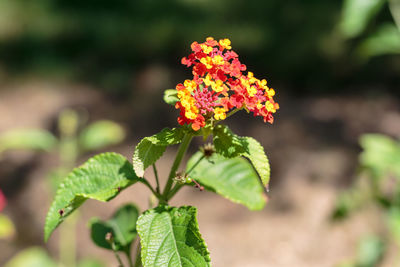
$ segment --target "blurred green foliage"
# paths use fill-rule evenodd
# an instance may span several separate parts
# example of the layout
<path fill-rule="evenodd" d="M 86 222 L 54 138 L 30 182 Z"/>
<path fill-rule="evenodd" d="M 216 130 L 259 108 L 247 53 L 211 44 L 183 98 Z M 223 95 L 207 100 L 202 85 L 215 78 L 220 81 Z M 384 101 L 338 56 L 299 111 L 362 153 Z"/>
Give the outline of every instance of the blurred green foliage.
<path fill-rule="evenodd" d="M 6 263 L 5 267 L 54 267 L 61 266 L 54 261 L 54 260 L 50 258 L 45 249 L 38 247 L 31 247 L 21 251 L 14 256 L 13 259 Z M 103 267 L 104 265 L 100 261 L 92 259 L 84 259 L 77 264 L 77 267 Z"/>
<path fill-rule="evenodd" d="M 372 267 L 379 266 L 378 264 L 380 263 L 384 254 L 385 247 L 385 243 L 377 236 L 366 236 L 360 241 L 356 257 L 354 260 L 345 262 L 338 265 L 337 267 Z"/>
<path fill-rule="evenodd" d="M 126 0 L 107 1 L 103 0 L 37 0 L 33 2 L 28 0 L 2 0 L 0 4 L 0 61 L 7 73 L 14 74 L 32 73 L 50 75 L 65 75 L 70 78 L 93 82 L 102 88 L 122 93 L 128 93 L 138 71 L 148 64 L 161 63 L 185 70 L 183 66 L 179 66 L 180 58 L 188 54 L 191 41 L 202 41 L 208 36 L 219 38 L 226 37 L 232 40 L 234 49 L 241 55 L 242 61 L 262 76 L 266 76 L 275 81 L 281 80 L 295 88 L 295 92 L 301 92 L 304 88 L 319 90 L 330 89 L 341 90 L 337 85 L 345 81 L 362 82 L 381 81 L 383 74 L 387 82 L 398 81 L 398 69 L 391 58 L 383 58 L 365 66 L 360 65 L 351 53 L 358 44 L 357 40 L 343 41 L 344 37 L 334 32 L 338 25 L 344 25 L 348 28 L 346 36 L 360 33 L 366 27 L 365 35 L 369 32 L 366 22 L 378 11 L 356 9 L 360 21 L 341 22 L 342 8 L 353 7 L 352 2 L 374 2 L 374 0 L 330 1 L 289 1 L 201 0 L 130 1 Z M 376 24 L 394 21 L 386 7 L 374 19 Z M 400 58 L 396 57 L 395 62 L 399 63 Z"/>
<path fill-rule="evenodd" d="M 388 54 L 400 54 L 400 24 L 396 28 L 395 20 L 398 24 L 398 16 L 400 16 L 400 8 L 399 10 L 400 0 L 345 0 L 342 15 L 341 21 L 339 25 L 339 29 L 345 39 L 360 37 L 358 41 L 359 43 L 356 50 L 359 57 L 364 60 L 376 56 Z M 384 23 L 377 23 L 377 18 L 385 7 L 389 9 L 393 17 L 394 21 L 388 21 Z"/>
<path fill-rule="evenodd" d="M 74 110 L 66 109 L 60 113 L 58 120 L 58 129 L 59 135 L 57 137 L 50 132 L 44 129 L 13 129 L 0 134 L 0 157 L 10 150 L 41 151 L 58 154 L 59 160 L 59 165 L 51 170 L 48 175 L 49 184 L 54 194 L 61 181 L 76 164 L 79 157 L 86 153 L 98 150 L 121 143 L 124 139 L 126 134 L 124 128 L 116 122 L 105 120 L 96 121 L 88 124 L 87 125 L 83 115 Z M 75 247 L 75 230 L 76 218 L 68 221 L 67 226 L 60 234 L 59 245 L 59 261 L 63 266 L 94 267 L 103 266 L 102 264 L 92 260 L 88 260 L 76 262 Z M 49 257 L 44 249 L 40 248 L 29 248 L 22 251 L 13 257 L 6 266 L 10 267 L 29 266 L 58 266 L 59 264 Z M 0 238 L 9 238 L 14 234 L 15 230 L 11 221 L 4 215 L 0 214 Z"/>
<path fill-rule="evenodd" d="M 352 263 L 341 265 L 342 266 L 349 266 L 372 267 L 377 265 L 384 255 L 386 246 L 393 242 L 400 247 L 400 140 L 395 140 L 385 135 L 375 134 L 365 134 L 360 139 L 360 144 L 363 150 L 360 156 L 360 167 L 358 180 L 355 185 L 339 197 L 336 208 L 333 215 L 334 219 L 343 219 L 360 209 L 373 205 L 379 207 L 382 211 L 383 216 L 382 218 L 387 230 L 373 237 L 367 238 L 360 243 L 360 248 L 358 258 Z"/>
<path fill-rule="evenodd" d="M 55 136 L 49 132 L 41 129 L 14 129 L 4 133 L 0 135 L 0 154 L 6 150 L 15 149 L 22 149 L 37 150 L 50 151 L 56 146 L 57 140 Z"/>
<path fill-rule="evenodd" d="M 4 266 L 7 267 L 23 267 L 27 266 L 32 267 L 56 267 L 57 265 L 47 254 L 47 253 L 43 248 L 37 247 L 30 247 L 30 248 L 23 250 L 20 252 L 11 260 Z"/>

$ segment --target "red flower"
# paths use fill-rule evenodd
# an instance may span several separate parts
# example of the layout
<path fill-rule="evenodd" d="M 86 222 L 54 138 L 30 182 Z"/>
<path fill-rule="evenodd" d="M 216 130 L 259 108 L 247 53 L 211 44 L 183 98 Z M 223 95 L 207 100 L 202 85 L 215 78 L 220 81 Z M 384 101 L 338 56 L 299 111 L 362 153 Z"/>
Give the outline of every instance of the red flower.
<path fill-rule="evenodd" d="M 0 189 L 0 212 L 3 210 L 6 205 L 6 201 L 7 202 L 5 197 L 2 191 Z"/>

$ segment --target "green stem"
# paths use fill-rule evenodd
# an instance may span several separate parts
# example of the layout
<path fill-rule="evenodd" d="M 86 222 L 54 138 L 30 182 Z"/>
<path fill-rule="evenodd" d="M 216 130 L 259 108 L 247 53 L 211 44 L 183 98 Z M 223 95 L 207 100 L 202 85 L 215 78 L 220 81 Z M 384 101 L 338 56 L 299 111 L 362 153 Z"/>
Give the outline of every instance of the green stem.
<path fill-rule="evenodd" d="M 176 184 L 169 193 L 167 197 L 167 201 L 171 199 L 185 184 Z M 194 168 L 205 158 L 205 155 L 204 155 L 200 157 L 196 162 L 190 169 L 186 174 L 187 175 L 189 175 Z"/>
<path fill-rule="evenodd" d="M 189 175 L 192 170 L 205 158 L 205 155 L 202 155 L 190 169 L 186 174 Z"/>
<path fill-rule="evenodd" d="M 172 199 L 172 197 L 185 185 L 183 184 L 176 184 L 171 190 L 168 195 L 167 197 L 167 201 L 171 199 Z"/>
<path fill-rule="evenodd" d="M 237 108 L 233 110 L 227 114 L 225 119 L 226 119 L 233 115 L 239 111 L 243 109 L 243 107 L 241 108 Z M 216 121 L 214 124 L 214 126 L 221 122 L 221 119 L 220 121 Z"/>
<path fill-rule="evenodd" d="M 154 176 L 155 174 L 156 185 L 157 183 L 156 189 L 157 193 L 160 193 L 160 188 L 158 174 L 157 169 L 155 164 L 151 165 L 153 166 Z"/>
<path fill-rule="evenodd" d="M 125 254 L 127 258 L 129 265 L 129 267 L 133 267 L 133 263 L 131 257 L 130 249 L 129 249 L 125 251 Z"/>
<path fill-rule="evenodd" d="M 237 112 L 243 109 L 243 107 L 241 108 L 237 108 L 233 110 L 226 115 L 226 118 L 228 118 L 233 115 Z"/>
<path fill-rule="evenodd" d="M 124 266 L 120 257 L 118 254 L 118 253 L 115 246 L 114 242 L 112 242 L 111 245 L 113 251 L 115 256 L 116 257 L 120 267 L 124 267 Z"/>
<path fill-rule="evenodd" d="M 63 266 L 69 266 L 74 267 L 76 264 L 75 260 L 76 258 L 76 251 L 75 247 L 76 241 L 76 225 L 79 215 L 80 214 L 76 213 L 71 216 L 64 222 L 64 226 L 60 228 L 59 249 L 59 255 L 60 261 Z"/>
<path fill-rule="evenodd" d="M 76 164 L 78 156 L 77 126 L 79 121 L 77 114 L 72 111 L 63 111 L 59 118 L 60 141 L 58 151 L 60 159 L 60 167 L 66 175 Z M 65 225 L 60 229 L 59 248 L 59 256 L 61 264 L 67 266 L 76 267 L 76 225 L 79 218 L 79 213 L 77 212 L 65 221 Z"/>
<path fill-rule="evenodd" d="M 185 135 L 176 155 L 176 157 L 169 174 L 167 183 L 162 194 L 165 200 L 168 195 L 171 189 L 173 182 L 173 178 L 175 177 L 177 169 L 178 169 L 181 162 L 193 137 L 192 135 L 187 133 Z"/>
<path fill-rule="evenodd" d="M 140 267 L 142 266 L 140 252 L 141 254 L 141 247 L 139 242 L 136 254 L 134 267 Z"/>
<path fill-rule="evenodd" d="M 145 178 L 144 177 L 140 179 L 139 182 L 140 182 L 147 186 L 156 197 L 158 198 L 162 197 L 161 194 L 160 194 L 153 189 L 153 188 Z"/>

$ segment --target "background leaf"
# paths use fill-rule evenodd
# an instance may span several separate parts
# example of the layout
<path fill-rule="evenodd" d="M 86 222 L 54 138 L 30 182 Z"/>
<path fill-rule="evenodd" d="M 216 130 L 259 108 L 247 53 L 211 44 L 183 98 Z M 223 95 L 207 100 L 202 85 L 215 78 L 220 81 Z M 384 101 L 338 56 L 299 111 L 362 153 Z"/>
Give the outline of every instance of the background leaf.
<path fill-rule="evenodd" d="M 175 89 L 168 89 L 164 91 L 164 94 L 163 99 L 166 103 L 171 105 L 175 105 L 175 103 L 179 101 L 179 98 L 177 96 L 177 90 Z"/>
<path fill-rule="evenodd" d="M 388 23 L 381 26 L 373 33 L 366 38 L 361 43 L 358 48 L 358 52 L 361 56 L 365 58 L 382 55 L 389 54 L 400 54 L 400 32 L 398 28 L 392 23 Z"/>
<path fill-rule="evenodd" d="M 137 236 L 136 226 L 136 222 L 139 215 L 139 211 L 137 207 L 131 204 L 127 204 L 121 207 L 120 207 L 118 211 L 114 214 L 110 220 L 106 221 L 102 221 L 96 218 L 92 220 L 91 225 L 91 236 L 94 243 L 99 246 L 108 249 L 112 249 L 111 245 L 106 239 L 106 234 L 111 232 L 113 236 L 117 251 L 118 250 L 125 251 L 129 251 L 131 244 Z"/>
<path fill-rule="evenodd" d="M 121 190 L 138 181 L 138 178 L 134 172 L 131 165 L 126 158 L 121 155 L 114 153 L 102 153 L 88 160 L 85 164 L 78 168 L 74 169 L 60 185 L 46 218 L 45 229 L 45 239 L 46 241 L 57 226 L 72 212 L 82 204 L 87 198 L 103 201 L 107 201 L 118 195 Z"/>
<path fill-rule="evenodd" d="M 371 170 L 376 177 L 384 177 L 385 174 L 392 174 L 400 178 L 400 142 L 394 140 L 389 137 L 383 135 L 377 134 L 366 134 L 361 137 L 360 142 L 363 151 L 360 155 L 360 162 L 362 166 L 367 168 Z"/>
<path fill-rule="evenodd" d="M 21 251 L 8 262 L 4 267 L 54 267 L 58 266 L 48 255 L 46 251 L 42 248 L 38 247 L 32 247 Z"/>
<path fill-rule="evenodd" d="M 154 163 L 162 156 L 165 151 L 167 146 L 180 143 L 183 138 L 185 133 L 183 128 L 176 128 L 170 129 L 165 127 L 161 132 L 156 134 L 152 136 L 143 138 L 137 146 L 136 146 L 133 157 L 133 163 L 134 169 L 136 173 L 139 177 L 143 177 L 145 169 Z"/>
<path fill-rule="evenodd" d="M 84 259 L 79 262 L 77 266 L 80 267 L 104 267 L 103 263 L 98 260 L 92 259 Z"/>
<path fill-rule="evenodd" d="M 49 132 L 45 130 L 39 129 L 17 129 L 6 132 L 0 136 L 0 153 L 10 149 L 18 149 L 41 150 L 48 151 L 55 147 L 57 143 L 57 139 L 54 135 Z"/>
<path fill-rule="evenodd" d="M 142 262 L 144 267 L 167 266 L 179 267 L 183 266 L 206 267 L 210 266 L 210 259 L 208 250 L 206 245 L 200 234 L 196 217 L 198 211 L 193 207 L 185 207 L 175 208 L 161 206 L 147 211 L 138 218 L 137 227 L 141 240 L 142 250 Z"/>
<path fill-rule="evenodd" d="M 100 149 L 108 146 L 117 144 L 123 141 L 125 137 L 125 132 L 123 128 L 118 124 L 112 121 L 106 120 L 102 120 L 93 123 L 87 126 L 82 132 L 79 137 L 79 142 L 83 149 L 87 151 Z"/>
<path fill-rule="evenodd" d="M 13 236 L 15 232 L 15 228 L 14 225 L 10 219 L 5 215 L 0 213 L 0 239 L 7 239 Z"/>
<path fill-rule="evenodd" d="M 378 12 L 386 1 L 384 0 L 345 0 L 340 25 L 340 29 L 344 36 L 348 38 L 356 37 L 363 32 L 367 25 L 370 21 Z"/>
<path fill-rule="evenodd" d="M 190 175 L 193 178 L 198 182 L 206 186 L 206 190 L 210 188 L 222 196 L 234 202 L 242 204 L 252 210 L 260 210 L 266 205 L 266 199 L 263 188 L 255 171 L 248 161 L 239 157 L 228 159 L 215 153 L 209 160 L 203 159 L 192 171 Z M 202 155 L 202 153 L 198 152 L 190 159 L 187 165 L 187 170 L 190 170 Z"/>

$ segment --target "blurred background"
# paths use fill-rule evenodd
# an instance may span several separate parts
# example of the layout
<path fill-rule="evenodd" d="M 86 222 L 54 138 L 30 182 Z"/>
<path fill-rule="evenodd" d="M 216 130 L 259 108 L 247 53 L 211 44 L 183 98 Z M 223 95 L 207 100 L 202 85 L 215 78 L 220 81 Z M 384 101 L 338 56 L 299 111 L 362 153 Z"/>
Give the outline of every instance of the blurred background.
<path fill-rule="evenodd" d="M 102 0 L 0 0 L 0 191 L 0 266 L 11 266 L 65 266 L 118 266 L 112 254 L 91 243 L 87 223 L 93 215 L 106 220 L 121 203 L 136 202 L 143 211 L 148 208 L 148 191 L 144 186 L 138 185 L 125 191 L 110 203 L 87 202 L 79 214 L 60 227 L 46 245 L 43 241 L 44 219 L 59 180 L 73 167 L 100 151 L 116 151 L 131 159 L 134 147 L 140 139 L 164 128 L 176 126 L 177 111 L 162 101 L 163 91 L 192 76 L 190 70 L 180 64 L 180 59 L 190 53 L 190 44 L 194 41 L 203 42 L 206 37 L 229 38 L 242 63 L 259 78 L 266 78 L 277 93 L 275 99 L 281 107 L 272 126 L 242 112 L 226 122 L 239 135 L 253 136 L 262 143 L 270 160 L 272 169 L 269 202 L 263 211 L 253 212 L 210 193 L 187 188 L 173 201 L 174 205 L 189 204 L 198 206 L 200 229 L 209 247 L 214 266 L 278 266 L 400 266 L 399 251 L 400 238 L 395 238 L 394 232 L 400 233 L 400 216 L 392 215 L 399 205 L 398 185 L 400 158 L 400 0 L 279 1 L 223 0 L 106 1 Z M 172 147 L 159 163 L 160 173 L 166 172 L 176 147 Z M 363 143 L 358 140 L 367 133 L 380 133 Z M 359 153 L 369 153 L 377 158 L 366 162 Z M 203 143 L 198 139 L 191 147 L 192 153 Z"/>

